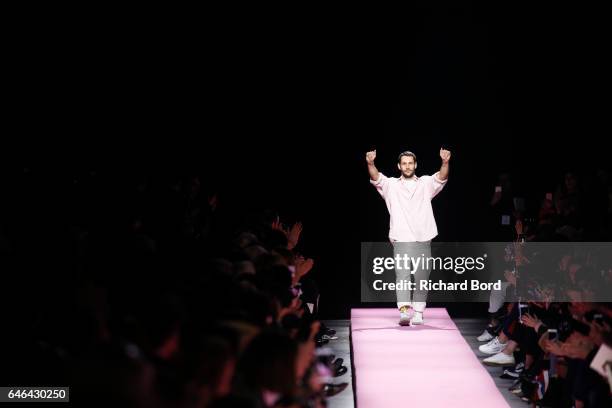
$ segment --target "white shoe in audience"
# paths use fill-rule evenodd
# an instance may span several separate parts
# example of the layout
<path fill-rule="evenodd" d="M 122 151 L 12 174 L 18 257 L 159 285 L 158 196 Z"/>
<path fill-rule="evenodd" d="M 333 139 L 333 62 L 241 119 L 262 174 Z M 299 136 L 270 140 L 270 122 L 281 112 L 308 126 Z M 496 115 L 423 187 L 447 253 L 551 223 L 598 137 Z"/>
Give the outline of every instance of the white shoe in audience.
<path fill-rule="evenodd" d="M 477 337 L 477 340 L 480 342 L 488 341 L 492 340 L 494 336 L 493 336 L 485 329 L 482 334 Z"/>
<path fill-rule="evenodd" d="M 510 366 L 515 365 L 515 360 L 512 354 L 508 355 L 502 352 L 496 354 L 483 360 L 484 365 L 501 366 Z"/>
<path fill-rule="evenodd" d="M 507 343 L 502 343 L 500 342 L 498 337 L 496 337 L 486 344 L 479 346 L 479 349 L 482 353 L 491 355 L 499 353 L 505 348 L 506 344 Z"/>

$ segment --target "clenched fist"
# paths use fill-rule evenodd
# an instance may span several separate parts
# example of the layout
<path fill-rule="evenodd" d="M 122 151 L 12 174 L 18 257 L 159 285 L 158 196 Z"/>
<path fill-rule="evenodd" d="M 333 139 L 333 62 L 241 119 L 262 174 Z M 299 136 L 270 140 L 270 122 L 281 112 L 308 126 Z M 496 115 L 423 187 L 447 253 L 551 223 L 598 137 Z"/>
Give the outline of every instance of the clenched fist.
<path fill-rule="evenodd" d="M 442 148 L 440 150 L 440 156 L 443 162 L 444 163 L 448 163 L 448 160 L 449 162 L 451 156 L 451 152 Z"/>
<path fill-rule="evenodd" d="M 376 157 L 376 150 L 374 150 L 366 153 L 366 160 L 368 164 L 374 164 L 374 161 Z"/>

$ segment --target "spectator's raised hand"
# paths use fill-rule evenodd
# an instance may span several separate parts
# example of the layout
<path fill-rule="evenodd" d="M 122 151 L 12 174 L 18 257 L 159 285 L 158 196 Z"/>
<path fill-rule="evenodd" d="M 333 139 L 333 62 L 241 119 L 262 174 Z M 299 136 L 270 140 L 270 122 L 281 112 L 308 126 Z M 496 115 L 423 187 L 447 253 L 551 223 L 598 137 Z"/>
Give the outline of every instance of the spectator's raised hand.
<path fill-rule="evenodd" d="M 300 317 L 302 317 L 303 314 L 302 301 L 299 297 L 295 297 L 292 301 L 291 305 L 290 306 L 290 311 Z"/>
<path fill-rule="evenodd" d="M 514 286 L 516 286 L 516 276 L 509 270 L 505 270 L 504 272 L 504 276 L 507 282 Z"/>
<path fill-rule="evenodd" d="M 515 256 L 514 257 L 516 265 L 519 266 L 530 264 L 530 260 L 526 257 L 523 254 L 522 249 L 520 243 L 518 243 L 514 242 L 514 248 L 515 248 L 514 252 Z"/>
<path fill-rule="evenodd" d="M 537 293 L 541 301 L 539 305 L 541 307 L 547 309 L 549 304 L 553 302 L 555 295 L 553 290 L 549 288 L 544 288 L 540 290 L 540 289 L 536 288 Z"/>
<path fill-rule="evenodd" d="M 589 333 L 589 337 L 596 345 L 600 346 L 604 341 L 604 336 L 609 336 L 611 332 L 611 327 L 605 322 L 598 323 L 595 319 L 589 323 L 590 329 Z"/>
<path fill-rule="evenodd" d="M 541 322 L 538 318 L 527 313 L 526 313 L 522 315 L 521 320 L 522 323 L 529 327 L 534 328 Z"/>
<path fill-rule="evenodd" d="M 542 347 L 544 351 L 554 354 L 558 356 L 564 356 L 563 351 L 560 343 L 555 341 L 552 341 L 547 338 L 543 338 L 545 339 L 542 342 Z M 545 333 L 543 337 L 544 337 L 548 336 Z"/>
<path fill-rule="evenodd" d="M 524 230 L 522 221 L 523 220 L 517 219 L 515 223 L 515 230 L 517 235 L 522 235 Z"/>
<path fill-rule="evenodd" d="M 218 198 L 216 193 L 214 193 L 208 200 L 211 211 L 215 211 L 217 207 L 218 203 Z"/>
<path fill-rule="evenodd" d="M 305 275 L 311 270 L 314 265 L 314 260 L 311 258 L 306 259 L 302 256 L 298 256 L 295 260 L 295 264 L 296 270 L 295 274 L 298 279 Z"/>
<path fill-rule="evenodd" d="M 584 336 L 580 335 L 576 333 L 572 333 L 569 337 L 566 342 L 562 344 L 561 348 L 563 355 L 567 356 L 571 358 L 585 359 L 593 348 L 593 344 Z"/>
<path fill-rule="evenodd" d="M 280 217 L 277 217 L 272 223 L 271 228 L 283 232 L 287 237 L 288 233 L 288 232 L 284 227 L 280 220 Z"/>
<path fill-rule="evenodd" d="M 496 189 L 493 196 L 492 196 L 490 204 L 491 206 L 495 206 L 501 199 L 502 198 L 502 194 L 501 190 L 499 191 Z"/>
<path fill-rule="evenodd" d="M 271 228 L 277 230 L 282 230 L 282 225 L 280 221 L 280 217 L 277 217 L 272 223 Z"/>
<path fill-rule="evenodd" d="M 289 231 L 287 235 L 288 241 L 288 249 L 291 250 L 298 244 L 299 240 L 303 227 L 301 222 L 295 222 Z"/>
<path fill-rule="evenodd" d="M 292 314 L 296 315 L 301 318 L 303 315 L 302 301 L 299 297 L 295 297 L 287 307 L 280 308 L 278 315 L 278 321 L 282 321 L 285 316 Z"/>

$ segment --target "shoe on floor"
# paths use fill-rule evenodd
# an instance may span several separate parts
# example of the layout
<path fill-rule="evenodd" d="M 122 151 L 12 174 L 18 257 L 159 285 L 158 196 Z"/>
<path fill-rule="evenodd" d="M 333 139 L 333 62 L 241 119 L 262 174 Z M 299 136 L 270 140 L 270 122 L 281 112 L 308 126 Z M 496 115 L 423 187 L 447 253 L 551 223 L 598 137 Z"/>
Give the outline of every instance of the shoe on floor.
<path fill-rule="evenodd" d="M 512 385 L 512 386 L 507 389 L 512 393 L 516 395 L 520 394 L 522 391 L 522 383 L 521 379 L 517 379 Z"/>
<path fill-rule="evenodd" d="M 338 336 L 336 335 L 331 335 L 323 334 L 322 337 L 323 339 L 328 340 L 334 340 L 338 339 Z"/>
<path fill-rule="evenodd" d="M 338 368 L 342 366 L 343 366 L 343 362 L 344 362 L 343 358 L 338 358 L 334 360 L 331 367 Z"/>
<path fill-rule="evenodd" d="M 400 309 L 400 316 L 399 325 L 402 326 L 409 326 L 411 318 L 410 313 L 410 307 L 408 306 L 402 306 Z"/>
<path fill-rule="evenodd" d="M 333 375 L 334 377 L 338 377 L 344 375 L 346 372 L 347 374 L 348 368 L 345 366 L 342 366 L 334 368 Z"/>
<path fill-rule="evenodd" d="M 484 365 L 497 366 L 515 366 L 515 360 L 513 355 L 508 355 L 502 352 L 501 352 L 494 355 L 483 360 Z"/>
<path fill-rule="evenodd" d="M 520 375 L 520 373 L 518 373 L 512 370 L 508 369 L 504 369 L 503 374 L 499 376 L 499 378 L 506 379 L 517 379 Z"/>
<path fill-rule="evenodd" d="M 479 342 L 483 342 L 492 340 L 495 337 L 489 333 L 488 329 L 485 329 L 482 334 L 477 337 L 477 339 Z"/>
<path fill-rule="evenodd" d="M 424 322 L 423 316 L 423 312 L 415 312 L 410 322 L 411 325 L 422 325 Z"/>
<path fill-rule="evenodd" d="M 499 353 L 505 348 L 506 344 L 507 343 L 502 343 L 500 342 L 498 337 L 496 337 L 487 343 L 483 345 L 479 346 L 479 349 L 482 353 L 491 355 Z"/>
<path fill-rule="evenodd" d="M 336 330 L 332 329 L 328 327 L 323 323 L 321 323 L 320 330 L 321 334 L 330 336 L 334 336 L 336 334 Z"/>
<path fill-rule="evenodd" d="M 321 347 L 329 343 L 329 340 L 321 337 L 315 337 L 315 347 Z"/>
<path fill-rule="evenodd" d="M 335 384 L 325 384 L 323 389 L 325 396 L 330 397 L 336 395 L 342 391 L 348 386 L 348 382 L 343 382 L 345 383 Z"/>
<path fill-rule="evenodd" d="M 524 368 L 524 363 L 520 361 L 515 367 L 511 368 L 506 368 L 503 373 L 500 377 L 500 378 L 505 379 L 517 379 L 520 375 Z"/>

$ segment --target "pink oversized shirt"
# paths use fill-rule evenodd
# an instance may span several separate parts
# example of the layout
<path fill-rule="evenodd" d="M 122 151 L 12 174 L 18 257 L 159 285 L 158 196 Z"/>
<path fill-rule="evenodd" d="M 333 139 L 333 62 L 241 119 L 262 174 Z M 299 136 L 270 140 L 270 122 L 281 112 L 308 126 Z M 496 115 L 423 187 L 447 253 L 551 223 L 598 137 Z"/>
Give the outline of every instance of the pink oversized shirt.
<path fill-rule="evenodd" d="M 438 233 L 431 204 L 431 200 L 442 190 L 448 180 L 441 181 L 438 177 L 438 172 L 431 176 L 416 177 L 416 181 L 402 178 L 389 178 L 380 173 L 377 181 L 370 180 L 384 199 L 390 215 L 390 226 L 389 237 L 391 241 L 412 242 L 420 242 L 432 240 Z"/>

